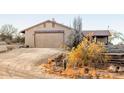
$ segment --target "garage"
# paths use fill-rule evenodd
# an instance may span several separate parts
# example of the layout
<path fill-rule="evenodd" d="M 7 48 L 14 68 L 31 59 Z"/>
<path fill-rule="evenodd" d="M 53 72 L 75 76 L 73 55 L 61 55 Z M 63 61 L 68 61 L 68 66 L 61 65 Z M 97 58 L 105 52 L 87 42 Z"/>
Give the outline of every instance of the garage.
<path fill-rule="evenodd" d="M 64 42 L 64 31 L 62 30 L 43 30 L 41 31 L 35 31 L 34 41 L 35 47 L 40 48 L 60 48 Z"/>

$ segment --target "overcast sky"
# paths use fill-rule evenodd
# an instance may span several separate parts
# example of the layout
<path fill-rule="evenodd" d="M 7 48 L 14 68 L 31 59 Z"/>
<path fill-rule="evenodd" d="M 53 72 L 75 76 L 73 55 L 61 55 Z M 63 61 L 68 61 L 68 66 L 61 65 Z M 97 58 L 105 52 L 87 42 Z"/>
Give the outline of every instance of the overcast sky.
<path fill-rule="evenodd" d="M 6 14 L 4 15 L 0 14 L 0 26 L 1 26 L 5 24 L 11 24 L 15 27 L 18 28 L 19 31 L 24 29 L 28 27 L 36 24 L 49 19 L 55 18 L 56 21 L 63 24 L 70 26 L 72 24 L 73 20 L 74 17 L 81 16 L 83 21 L 83 29 L 86 30 L 90 29 L 93 30 L 99 29 L 104 30 L 108 29 L 108 27 L 109 26 L 110 28 L 109 29 L 111 29 L 116 31 L 123 32 L 124 34 L 123 30 L 124 32 L 124 14 L 108 14 L 110 15 L 106 14 L 81 14 L 77 15 L 73 14 L 61 14 L 63 15 L 59 14 L 60 15 L 56 14 L 57 15 L 47 14 L 21 14 L 15 15 L 17 14 Z"/>

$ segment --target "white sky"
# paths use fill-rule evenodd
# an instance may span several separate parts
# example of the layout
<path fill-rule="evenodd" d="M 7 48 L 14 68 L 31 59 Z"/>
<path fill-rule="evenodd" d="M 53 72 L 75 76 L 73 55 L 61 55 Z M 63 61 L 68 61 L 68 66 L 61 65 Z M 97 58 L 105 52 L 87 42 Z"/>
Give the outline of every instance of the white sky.
<path fill-rule="evenodd" d="M 1 26 L 5 24 L 11 24 L 19 30 L 17 31 L 20 31 L 26 28 L 39 23 L 46 20 L 52 20 L 52 18 L 55 18 L 56 21 L 60 23 L 64 24 L 68 26 L 71 26 L 73 22 L 73 20 L 74 18 L 79 16 L 82 17 L 83 26 L 83 30 L 104 30 L 108 29 L 108 25 L 109 26 L 109 30 L 114 31 L 116 31 L 124 33 L 124 14 L 0 14 L 0 26 Z M 114 40 L 113 43 L 115 44 L 121 41 L 119 40 Z"/>
<path fill-rule="evenodd" d="M 4 25 L 5 24 L 11 24 L 15 27 L 18 28 L 18 31 L 22 30 L 28 27 L 36 24 L 49 19 L 55 18 L 56 21 L 63 24 L 70 26 L 72 24 L 73 20 L 73 18 L 77 16 L 81 16 L 83 21 L 83 28 L 84 30 L 89 29 L 93 30 L 98 29 L 104 30 L 108 28 L 108 24 L 110 27 L 109 29 L 111 29 L 115 31 L 122 32 L 124 33 L 123 30 L 124 32 L 124 14 L 81 14 L 77 15 L 73 14 L 0 14 L 0 26 Z"/>

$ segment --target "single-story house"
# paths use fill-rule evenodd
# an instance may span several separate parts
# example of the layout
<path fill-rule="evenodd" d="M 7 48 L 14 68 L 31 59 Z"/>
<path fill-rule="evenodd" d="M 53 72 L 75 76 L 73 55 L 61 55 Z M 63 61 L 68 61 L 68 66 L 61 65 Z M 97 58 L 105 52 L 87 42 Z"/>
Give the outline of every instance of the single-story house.
<path fill-rule="evenodd" d="M 45 48 L 58 48 L 60 47 L 67 41 L 68 37 L 72 30 L 73 29 L 65 25 L 58 23 L 55 21 L 53 21 L 49 20 L 45 21 L 41 23 L 37 24 L 33 26 L 23 30 L 23 31 L 20 32 L 25 33 L 25 45 L 29 45 L 29 47 Z"/>
<path fill-rule="evenodd" d="M 112 35 L 110 34 L 109 30 L 87 30 L 82 32 L 83 36 L 86 36 L 91 33 L 92 34 L 92 38 L 95 39 L 96 43 L 99 42 L 101 42 L 105 44 L 106 46 L 109 42 L 108 41 L 109 38 L 108 37 Z"/>
<path fill-rule="evenodd" d="M 41 23 L 35 25 L 25 29 L 20 32 L 25 34 L 25 45 L 28 45 L 30 47 L 45 48 L 59 48 L 65 43 L 68 41 L 68 37 L 73 29 L 72 28 L 62 24 L 58 23 L 54 20 L 53 21 L 49 20 L 45 21 Z M 96 38 L 100 41 L 102 41 L 106 42 L 107 45 L 108 42 L 108 36 L 110 35 L 108 30 L 102 30 L 104 31 L 100 30 L 102 31 L 98 30 L 100 31 L 94 31 L 94 37 L 98 37 Z M 88 31 L 83 31 L 83 34 L 86 35 Z"/>

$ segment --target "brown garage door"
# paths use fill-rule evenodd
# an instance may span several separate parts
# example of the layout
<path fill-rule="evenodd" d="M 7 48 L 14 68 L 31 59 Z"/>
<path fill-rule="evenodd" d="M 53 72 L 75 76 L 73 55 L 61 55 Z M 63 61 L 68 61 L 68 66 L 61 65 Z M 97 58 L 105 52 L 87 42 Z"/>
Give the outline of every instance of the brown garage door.
<path fill-rule="evenodd" d="M 35 46 L 38 48 L 60 48 L 62 45 L 64 41 L 64 33 L 59 33 L 55 32 L 57 33 L 35 33 Z"/>

